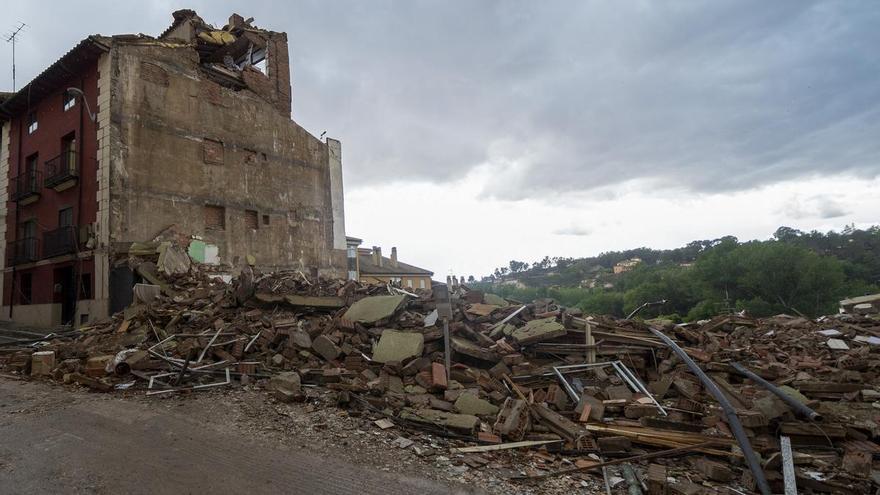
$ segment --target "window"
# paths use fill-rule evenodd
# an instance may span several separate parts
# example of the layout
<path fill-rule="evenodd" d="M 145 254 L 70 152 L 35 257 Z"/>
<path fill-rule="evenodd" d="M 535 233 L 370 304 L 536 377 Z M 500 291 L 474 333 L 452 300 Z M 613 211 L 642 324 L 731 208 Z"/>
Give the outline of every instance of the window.
<path fill-rule="evenodd" d="M 267 52 L 266 48 L 262 48 L 256 49 L 251 45 L 246 53 L 239 58 L 236 63 L 241 70 L 248 66 L 252 66 L 256 69 L 265 74 L 267 74 Z"/>
<path fill-rule="evenodd" d="M 62 138 L 62 147 L 61 145 L 62 153 L 62 165 L 67 172 L 75 173 L 76 169 L 76 147 L 77 145 L 75 133 L 70 133 Z"/>
<path fill-rule="evenodd" d="M 257 211 L 251 210 L 245 210 L 245 224 L 246 228 L 254 230 L 258 229 L 258 215 Z"/>
<path fill-rule="evenodd" d="M 406 285 L 408 288 L 412 288 L 413 286 L 413 280 L 411 279 L 406 279 Z"/>
<path fill-rule="evenodd" d="M 38 129 L 38 124 L 36 111 L 28 113 L 28 129 L 27 127 L 28 134 L 32 134 L 34 132 Z"/>
<path fill-rule="evenodd" d="M 221 230 L 225 229 L 225 208 L 221 206 L 211 205 L 205 205 L 204 209 L 205 221 L 205 225 L 207 229 L 214 229 Z"/>
<path fill-rule="evenodd" d="M 22 273 L 20 281 L 20 304 L 31 304 L 32 300 L 32 273 Z"/>
<path fill-rule="evenodd" d="M 58 217 L 58 227 L 69 227 L 73 225 L 73 207 L 68 207 L 59 210 Z"/>
<path fill-rule="evenodd" d="M 420 279 L 419 282 L 419 287 L 420 289 L 424 289 L 426 288 L 426 284 L 424 279 Z"/>
<path fill-rule="evenodd" d="M 31 239 L 36 237 L 37 223 L 35 219 L 30 219 L 19 224 L 19 239 Z"/>
<path fill-rule="evenodd" d="M 92 288 L 91 273 L 85 273 L 81 275 L 80 288 L 80 300 L 91 299 L 92 295 Z"/>
<path fill-rule="evenodd" d="M 36 179 L 36 173 L 38 162 L 38 153 L 34 153 L 26 158 L 25 163 L 25 173 L 35 181 Z"/>
<path fill-rule="evenodd" d="M 266 226 L 270 225 L 270 216 L 266 214 L 262 215 L 262 222 L 264 226 Z"/>
<path fill-rule="evenodd" d="M 204 153 L 204 162 L 208 164 L 218 164 L 222 165 L 224 162 L 224 146 L 222 141 L 205 138 L 203 141 Z"/>
<path fill-rule="evenodd" d="M 75 95 L 69 92 L 65 91 L 63 95 L 63 110 L 66 111 L 75 106 L 76 100 Z"/>

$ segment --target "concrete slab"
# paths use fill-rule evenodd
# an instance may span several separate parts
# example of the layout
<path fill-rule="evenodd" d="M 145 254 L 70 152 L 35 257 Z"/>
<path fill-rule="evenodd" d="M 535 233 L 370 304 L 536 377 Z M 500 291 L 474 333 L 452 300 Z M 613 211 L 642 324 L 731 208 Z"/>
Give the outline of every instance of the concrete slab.
<path fill-rule="evenodd" d="M 549 340 L 555 338 L 565 335 L 566 333 L 565 327 L 557 321 L 555 317 L 532 320 L 522 327 L 518 328 L 510 334 L 518 343 L 522 345 Z"/>
<path fill-rule="evenodd" d="M 408 359 L 421 356 L 424 348 L 424 335 L 420 333 L 410 332 L 403 332 L 389 329 L 383 331 L 379 341 L 374 350 L 373 360 L 382 363 L 395 362 L 402 362 Z"/>
<path fill-rule="evenodd" d="M 390 295 L 388 296 L 375 296 L 363 298 L 352 305 L 346 312 L 342 318 L 354 322 L 372 324 L 392 317 L 404 302 L 407 296 L 403 295 Z"/>

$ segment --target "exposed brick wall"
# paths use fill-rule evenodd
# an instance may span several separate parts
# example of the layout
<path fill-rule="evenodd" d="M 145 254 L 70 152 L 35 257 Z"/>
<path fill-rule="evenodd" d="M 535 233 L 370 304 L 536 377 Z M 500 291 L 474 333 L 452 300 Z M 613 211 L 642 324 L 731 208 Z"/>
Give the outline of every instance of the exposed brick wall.
<path fill-rule="evenodd" d="M 166 87 L 169 85 L 168 74 L 163 68 L 155 64 L 147 62 L 141 62 L 140 69 L 140 75 L 141 79 Z"/>
<path fill-rule="evenodd" d="M 209 205 L 205 205 L 204 209 L 205 219 L 205 228 L 221 229 L 221 230 L 225 228 L 225 208 L 221 206 Z"/>
<path fill-rule="evenodd" d="M 208 164 L 215 164 L 222 165 L 224 162 L 224 146 L 221 141 L 205 138 L 203 142 L 203 152 L 204 162 Z"/>
<path fill-rule="evenodd" d="M 291 113 L 291 96 L 290 71 L 287 38 L 286 33 L 272 33 L 267 43 L 267 75 L 254 68 L 247 68 L 242 72 L 243 80 L 249 89 L 272 103 L 283 116 L 290 117 Z"/>
<path fill-rule="evenodd" d="M 291 116 L 292 105 L 292 101 L 289 58 L 287 37 L 286 33 L 273 33 L 268 44 L 267 67 L 268 76 L 272 83 L 277 107 L 281 113 L 287 116 Z"/>
<path fill-rule="evenodd" d="M 259 228 L 258 217 L 258 212 L 254 210 L 245 210 L 244 215 L 245 227 L 250 229 L 255 230 Z"/>

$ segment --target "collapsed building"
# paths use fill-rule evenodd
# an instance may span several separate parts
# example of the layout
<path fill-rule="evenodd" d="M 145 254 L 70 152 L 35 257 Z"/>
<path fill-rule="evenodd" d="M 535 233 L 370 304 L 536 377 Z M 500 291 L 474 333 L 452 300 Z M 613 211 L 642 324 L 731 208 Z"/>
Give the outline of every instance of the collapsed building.
<path fill-rule="evenodd" d="M 368 443 L 410 453 L 406 465 L 425 466 L 425 474 L 469 472 L 467 481 L 488 482 L 496 493 L 625 493 L 708 495 L 734 493 L 876 493 L 880 484 L 876 459 L 880 451 L 880 387 L 876 386 L 880 360 L 880 319 L 876 315 L 838 314 L 814 319 L 784 315 L 761 319 L 730 313 L 705 321 L 677 324 L 670 321 L 624 319 L 588 314 L 544 298 L 524 303 L 454 283 L 413 290 L 352 280 L 312 278 L 297 270 L 268 273 L 245 269 L 228 284 L 196 262 L 175 274 L 167 260 L 175 245 L 167 242 L 155 249 L 140 248 L 139 265 L 157 265 L 156 285 L 138 284 L 136 302 L 112 317 L 82 328 L 35 338 L 7 340 L 0 348 L 0 370 L 5 376 L 47 380 L 125 396 L 192 397 L 192 393 L 270 391 L 272 435 L 287 428 L 303 436 L 308 416 L 349 450 Z M 258 411 L 251 405 L 235 414 L 251 433 L 260 430 Z M 283 428 L 278 418 L 300 417 Z"/>
<path fill-rule="evenodd" d="M 0 255 L 3 319 L 35 325 L 81 324 L 102 318 L 130 304 L 133 285 L 140 277 L 122 260 L 133 243 L 172 239 L 187 246 L 190 256 L 199 261 L 231 266 L 246 263 L 268 270 L 295 269 L 311 275 L 345 276 L 346 256 L 340 141 L 318 139 L 291 119 L 291 86 L 286 33 L 262 29 L 235 13 L 221 29 L 205 23 L 193 10 L 174 11 L 172 25 L 156 38 L 144 35 L 88 36 L 19 91 L 0 97 L 0 175 L 3 185 Z"/>

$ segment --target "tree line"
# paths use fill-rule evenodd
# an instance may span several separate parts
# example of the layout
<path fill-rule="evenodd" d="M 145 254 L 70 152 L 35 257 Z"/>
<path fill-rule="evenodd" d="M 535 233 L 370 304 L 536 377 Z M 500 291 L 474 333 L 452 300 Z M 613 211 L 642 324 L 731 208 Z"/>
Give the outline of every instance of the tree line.
<path fill-rule="evenodd" d="M 644 313 L 645 317 L 663 316 L 678 320 L 697 320 L 732 311 L 744 311 L 759 317 L 782 313 L 797 314 L 813 317 L 836 312 L 839 299 L 880 291 L 880 225 L 863 230 L 848 227 L 838 232 L 804 232 L 788 227 L 779 227 L 770 240 L 741 242 L 733 236 L 692 242 L 678 249 L 660 250 L 645 248 L 605 253 L 589 258 L 545 258 L 536 265 L 512 261 L 506 273 L 485 277 L 481 288 L 523 301 L 543 297 L 552 297 L 567 306 L 577 307 L 589 313 L 609 314 L 621 317 L 645 302 L 666 299 L 666 305 L 651 308 Z M 616 275 L 610 272 L 615 263 L 632 258 L 640 258 L 643 262 L 630 271 Z M 526 288 L 497 283 L 512 278 L 527 284 Z"/>

